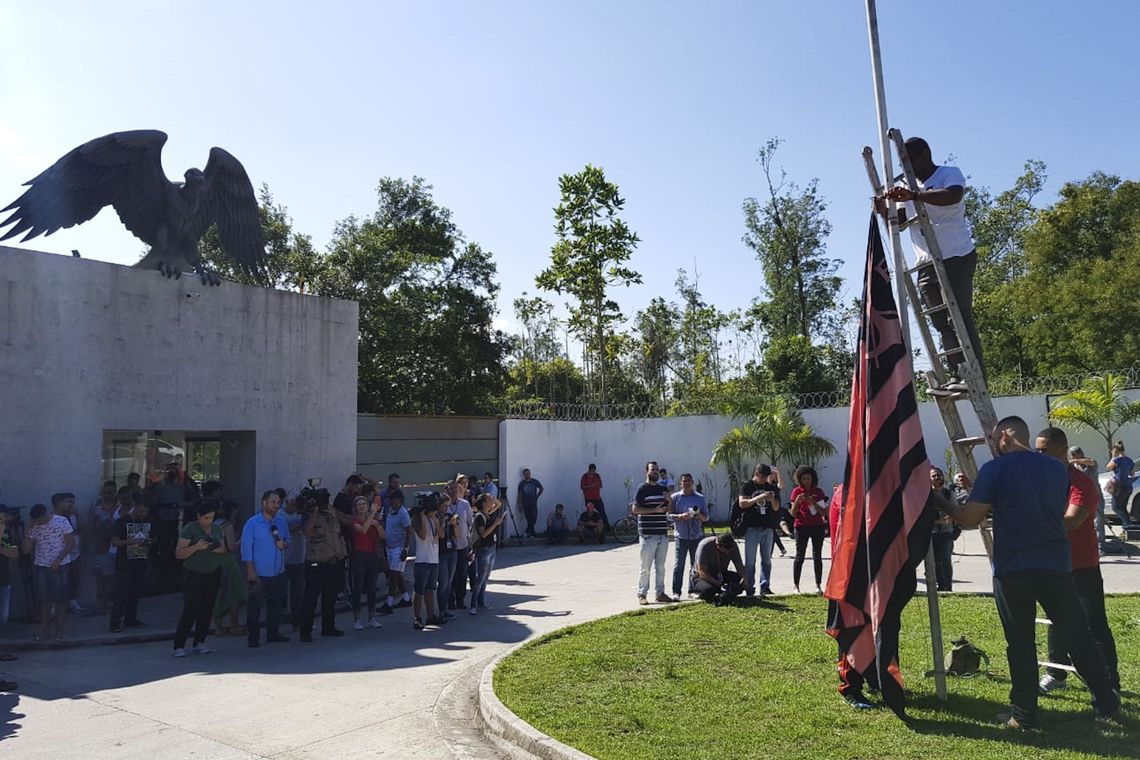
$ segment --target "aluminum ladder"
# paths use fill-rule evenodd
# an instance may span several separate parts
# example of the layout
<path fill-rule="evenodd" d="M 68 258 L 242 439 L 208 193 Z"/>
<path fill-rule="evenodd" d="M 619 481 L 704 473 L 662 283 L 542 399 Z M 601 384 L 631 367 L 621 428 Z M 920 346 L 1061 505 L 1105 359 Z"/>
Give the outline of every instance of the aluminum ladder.
<path fill-rule="evenodd" d="M 966 331 L 958 303 L 950 287 L 936 236 L 924 203 L 916 200 L 913 204 L 916 216 L 904 220 L 901 206 L 897 218 L 887 219 L 893 246 L 899 246 L 900 232 L 914 224 L 919 224 L 931 256 L 931 261 L 902 269 L 901 276 L 932 367 L 926 374 L 930 393 L 937 405 L 959 467 L 972 482 L 977 481 L 978 467 L 974 454 L 974 447 L 987 444 L 995 456 L 997 443 L 987 434 L 994 429 L 998 421 L 975 350 Z M 900 130 L 892 128 L 887 132 L 903 170 L 891 183 L 901 183 L 914 193 L 921 191 Z M 949 352 L 941 350 L 936 342 L 930 316 L 943 311 L 948 311 L 961 348 Z M 933 266 L 944 303 L 931 307 L 921 299 L 916 279 L 919 272 Z M 872 149 L 864 146 L 863 157 L 869 180 L 876 198 L 882 197 L 888 189 L 880 180 Z M 983 433 L 969 436 L 957 405 L 958 400 L 969 400 Z M 951 391 L 946 388 L 950 379 L 942 360 L 957 356 L 956 374 L 966 385 L 967 391 Z M 992 523 L 988 517 L 979 528 L 987 555 L 992 563 Z"/>

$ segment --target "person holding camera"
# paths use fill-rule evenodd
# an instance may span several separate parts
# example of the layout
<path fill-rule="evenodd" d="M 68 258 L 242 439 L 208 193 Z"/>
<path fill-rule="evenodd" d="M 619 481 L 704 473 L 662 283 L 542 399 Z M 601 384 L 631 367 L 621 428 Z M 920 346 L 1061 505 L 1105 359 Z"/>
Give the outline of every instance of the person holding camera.
<path fill-rule="evenodd" d="M 366 495 L 356 496 L 353 505 L 353 544 L 350 565 L 353 582 L 350 600 L 354 618 L 354 630 L 361 631 L 365 626 L 360 601 L 361 594 L 366 595 L 368 626 L 373 629 L 379 629 L 383 625 L 374 616 L 376 605 L 376 584 L 379 571 L 379 553 L 384 537 L 384 532 L 377 516 L 377 509 Z"/>
<path fill-rule="evenodd" d="M 449 591 L 447 609 L 452 610 L 463 607 L 469 577 L 472 573 L 471 566 L 474 562 L 474 551 L 471 547 L 471 526 L 473 518 L 473 512 L 470 501 L 460 495 L 457 483 L 452 510 L 456 514 L 455 530 L 456 566 Z"/>
<path fill-rule="evenodd" d="M 173 652 L 174 658 L 187 656 L 186 641 L 193 626 L 194 632 L 192 651 L 199 654 L 206 654 L 212 651 L 205 643 L 209 632 L 211 615 L 220 584 L 222 571 L 222 556 L 227 552 L 221 527 L 214 524 L 218 503 L 211 500 L 201 500 L 195 507 L 196 520 L 183 527 L 175 548 L 175 558 L 183 563 L 183 609 L 176 628 Z"/>
<path fill-rule="evenodd" d="M 387 569 L 386 573 L 388 594 L 385 604 L 379 608 L 380 614 L 390 614 L 397 608 L 412 606 L 411 596 L 408 591 L 404 574 L 405 564 L 409 555 L 412 536 L 411 531 L 411 518 L 408 510 L 404 505 L 404 492 L 397 488 L 387 492 L 382 519 L 385 531 L 385 550 L 387 554 Z"/>
<path fill-rule="evenodd" d="M 699 544 L 704 537 L 704 524 L 710 519 L 706 500 L 703 494 L 695 491 L 693 475 L 684 472 L 680 477 L 681 489 L 672 495 L 672 513 L 670 517 L 674 527 L 674 567 L 672 581 L 672 590 L 674 598 L 680 598 L 682 591 L 682 583 L 687 556 L 691 570 L 695 566 L 696 552 Z M 691 582 L 689 592 L 694 594 Z"/>
<path fill-rule="evenodd" d="M 476 554 L 476 583 L 472 590 L 469 606 L 469 615 L 476 615 L 479 608 L 488 609 L 485 600 L 485 592 L 489 577 L 494 566 L 496 555 L 496 534 L 504 519 L 504 514 L 500 510 L 501 502 L 485 493 L 476 500 L 476 510 L 471 535 Z"/>
<path fill-rule="evenodd" d="M 336 597 L 342 586 L 344 574 L 344 562 L 347 552 L 338 514 L 332 507 L 327 489 L 321 489 L 304 494 L 306 516 L 303 528 L 307 544 L 304 598 L 302 604 L 301 633 L 300 641 L 311 644 L 318 597 L 321 603 L 321 637 L 342 637 L 345 632 L 335 627 L 335 611 Z"/>
<path fill-rule="evenodd" d="M 453 580 L 457 570 L 459 554 L 458 545 L 458 526 L 460 519 L 456 509 L 455 499 L 458 494 L 467 492 L 463 482 L 453 481 L 447 486 L 447 492 L 441 495 L 438 501 L 437 516 L 440 526 L 440 532 L 438 541 L 439 559 L 439 572 L 437 602 L 439 617 L 444 619 L 453 618 L 454 614 L 447 611 L 450 605 Z"/>
<path fill-rule="evenodd" d="M 439 494 L 431 493 L 418 498 L 411 512 L 412 530 L 415 546 L 413 612 L 414 616 L 413 627 L 417 630 L 423 630 L 429 625 L 438 625 L 444 622 L 441 616 L 432 614 L 436 606 L 436 592 L 439 580 L 439 538 L 442 532 L 438 513 Z"/>
<path fill-rule="evenodd" d="M 248 647 L 255 648 L 260 647 L 261 607 L 266 606 L 266 638 L 269 643 L 282 643 L 290 640 L 279 632 L 281 614 L 284 607 L 286 588 L 284 558 L 289 542 L 289 529 L 284 516 L 279 514 L 280 500 L 275 491 L 266 491 L 261 498 L 261 511 L 246 522 L 241 534 L 241 558 L 245 565 L 247 583 L 250 589 L 246 622 Z"/>
<path fill-rule="evenodd" d="M 731 533 L 727 531 L 718 535 L 702 539 L 698 544 L 690 578 L 690 590 L 703 600 L 720 606 L 728 603 L 743 591 L 743 565 L 737 544 Z M 728 569 L 735 566 L 735 571 Z"/>
<path fill-rule="evenodd" d="M 771 595 L 771 561 L 775 535 L 780 517 L 778 493 L 783 488 L 779 470 L 766 464 L 757 464 L 752 479 L 742 485 L 738 500 L 739 518 L 744 527 L 745 551 L 745 593 L 751 597 L 756 591 L 756 552 L 760 552 L 760 594 Z M 776 482 L 770 482 L 774 473 Z"/>

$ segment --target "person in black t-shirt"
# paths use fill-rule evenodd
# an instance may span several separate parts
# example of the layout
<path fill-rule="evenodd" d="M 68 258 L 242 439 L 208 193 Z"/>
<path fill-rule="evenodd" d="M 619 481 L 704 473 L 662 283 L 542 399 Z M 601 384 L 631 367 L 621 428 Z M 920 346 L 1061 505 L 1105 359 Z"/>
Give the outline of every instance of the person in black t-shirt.
<path fill-rule="evenodd" d="M 646 467 L 646 480 L 637 490 L 633 512 L 637 517 L 641 548 L 641 557 L 638 591 L 639 604 L 649 604 L 647 599 L 651 565 L 656 569 L 656 602 L 669 603 L 676 601 L 665 593 L 664 568 L 669 545 L 667 515 L 670 510 L 671 496 L 667 488 L 659 483 L 659 473 L 657 463 L 651 460 Z"/>
<path fill-rule="evenodd" d="M 110 632 L 119 633 L 123 627 L 144 627 L 144 623 L 137 618 L 138 601 L 150 560 L 151 547 L 154 541 L 149 520 L 149 508 L 145 501 L 140 500 L 135 503 L 131 511 L 116 520 L 113 526 L 111 542 L 116 550 L 116 592 L 110 620 Z"/>
<path fill-rule="evenodd" d="M 753 478 L 742 485 L 737 505 L 745 527 L 745 576 L 746 595 L 753 596 L 756 589 L 756 551 L 760 551 L 760 593 L 764 595 L 771 594 L 771 559 L 774 543 L 775 533 L 779 527 L 780 514 L 779 494 L 782 484 L 778 470 L 766 464 L 759 464 L 755 466 Z M 776 481 L 770 483 L 770 478 L 775 473 Z"/>

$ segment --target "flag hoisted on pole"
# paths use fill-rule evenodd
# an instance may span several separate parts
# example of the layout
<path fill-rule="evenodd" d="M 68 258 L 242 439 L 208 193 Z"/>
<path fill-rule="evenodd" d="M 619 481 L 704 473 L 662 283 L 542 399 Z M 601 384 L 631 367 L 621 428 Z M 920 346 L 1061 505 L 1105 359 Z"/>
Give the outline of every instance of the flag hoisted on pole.
<path fill-rule="evenodd" d="M 926 557 L 935 513 L 926 506 L 930 495 L 929 462 L 920 425 L 911 358 L 905 343 L 877 220 L 872 213 L 869 227 L 859 339 L 852 385 L 847 458 L 838 524 L 832 538 L 832 566 L 824 595 L 830 600 L 827 630 L 839 644 L 840 691 L 846 696 L 861 696 L 864 682 L 880 689 L 884 703 L 902 717 L 905 706 L 902 678 L 898 664 L 898 644 L 901 613 L 916 591 L 916 566 Z"/>

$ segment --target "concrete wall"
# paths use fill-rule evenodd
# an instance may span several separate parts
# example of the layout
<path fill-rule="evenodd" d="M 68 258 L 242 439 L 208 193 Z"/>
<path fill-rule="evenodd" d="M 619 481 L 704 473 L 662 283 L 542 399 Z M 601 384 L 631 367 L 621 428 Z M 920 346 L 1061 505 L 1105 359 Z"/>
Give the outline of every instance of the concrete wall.
<path fill-rule="evenodd" d="M 11 505 L 28 505 L 61 490 L 76 492 L 82 510 L 96 498 L 100 477 L 102 433 L 105 429 L 251 431 L 256 437 L 255 493 L 280 485 L 295 489 L 305 478 L 319 476 L 332 483 L 353 469 L 356 454 L 357 344 L 358 316 L 356 303 L 226 283 L 208 288 L 197 279 L 165 280 L 157 272 L 0 246 L 0 499 Z"/>
<path fill-rule="evenodd" d="M 715 442 L 738 423 L 730 418 L 718 415 L 591 422 L 561 422 L 507 419 L 500 424 L 500 477 L 509 488 L 513 503 L 522 468 L 529 467 L 547 490 L 540 502 L 540 527 L 557 502 L 565 503 L 570 514 L 577 515 L 583 503 L 578 479 L 591 461 L 603 477 L 603 496 L 610 519 L 623 515 L 630 495 L 643 480 L 645 461 L 655 460 L 675 477 L 688 470 L 705 484 L 705 492 L 716 504 L 714 516 L 725 520 L 730 504 L 727 475 L 722 467 L 714 470 L 707 464 Z M 832 482 L 841 482 L 845 465 L 849 407 L 805 410 L 804 418 L 818 434 L 834 442 L 837 454 L 817 464 L 821 482 L 828 491 Z M 1015 414 L 1025 418 L 1033 432 L 1047 426 L 1047 396 L 995 398 L 995 410 L 999 417 Z M 945 452 L 950 445 L 935 403 L 920 403 L 919 412 L 931 463 L 945 468 Z M 1071 444 L 1080 445 L 1103 466 L 1105 461 L 1104 441 L 1095 434 L 1070 434 Z M 1140 425 L 1131 425 L 1120 432 L 1131 452 L 1140 451 Z M 959 402 L 959 411 L 970 434 L 980 433 L 977 419 L 968 403 Z M 990 458 L 987 447 L 977 449 L 979 465 Z M 787 476 L 796 463 L 779 463 Z M 1140 398 L 1140 389 L 1127 392 L 1131 398 Z"/>
<path fill-rule="evenodd" d="M 459 472 L 481 476 L 486 471 L 498 474 L 498 452 L 499 417 L 358 415 L 357 467 L 360 472 L 383 481 L 393 472 L 400 474 L 404 484 L 433 483 L 449 480 Z"/>

